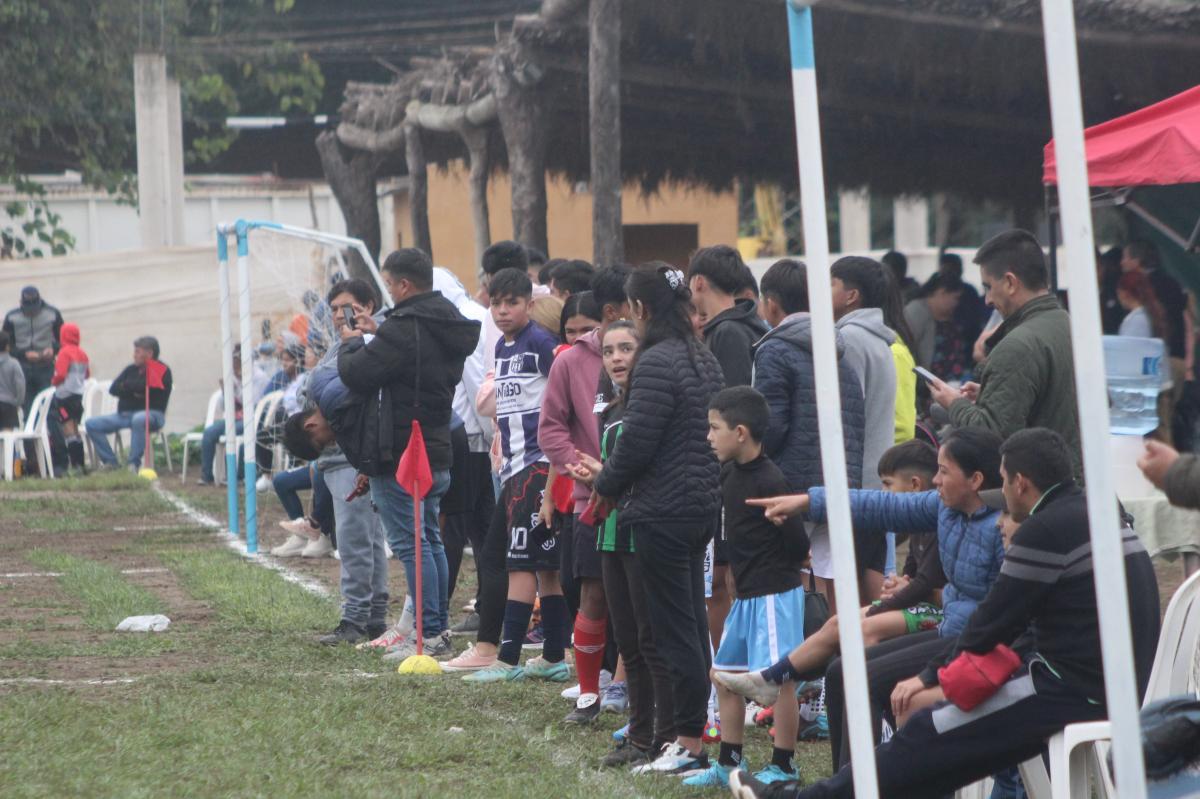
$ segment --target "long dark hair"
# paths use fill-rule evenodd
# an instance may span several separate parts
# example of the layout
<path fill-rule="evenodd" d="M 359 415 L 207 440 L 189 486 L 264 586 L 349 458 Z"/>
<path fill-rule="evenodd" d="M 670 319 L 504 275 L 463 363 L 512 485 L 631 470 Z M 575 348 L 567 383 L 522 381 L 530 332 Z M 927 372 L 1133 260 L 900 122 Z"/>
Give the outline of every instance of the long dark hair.
<path fill-rule="evenodd" d="M 666 263 L 659 261 L 652 261 L 641 265 L 632 272 L 626 282 L 626 293 L 631 303 L 639 302 L 650 315 L 642 345 L 644 350 L 664 341 L 674 338 L 682 340 L 687 344 L 690 355 L 700 345 L 694 334 L 687 308 L 691 295 L 686 278 L 681 271 Z"/>
<path fill-rule="evenodd" d="M 886 282 L 887 287 L 881 307 L 884 318 L 884 323 L 895 332 L 911 353 L 915 353 L 917 349 L 914 336 L 905 318 L 902 288 L 899 281 L 892 270 L 881 266 L 880 270 Z"/>

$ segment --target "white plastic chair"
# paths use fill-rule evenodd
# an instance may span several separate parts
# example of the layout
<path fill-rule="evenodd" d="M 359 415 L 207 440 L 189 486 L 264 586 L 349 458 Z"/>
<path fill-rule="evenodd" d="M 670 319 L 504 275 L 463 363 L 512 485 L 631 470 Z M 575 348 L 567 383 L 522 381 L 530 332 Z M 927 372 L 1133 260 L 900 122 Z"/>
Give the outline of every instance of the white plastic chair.
<path fill-rule="evenodd" d="M 243 434 L 237 435 L 235 442 L 235 448 L 240 452 L 246 441 L 245 431 L 249 429 L 252 442 L 256 442 L 257 432 L 263 419 L 269 419 L 282 400 L 283 391 L 274 391 L 263 396 L 255 403 L 254 412 L 252 416 L 252 426 L 243 425 Z M 214 459 L 214 476 L 217 482 L 221 482 L 224 475 L 225 467 L 223 452 L 223 446 L 227 437 L 223 435 L 219 440 L 219 451 Z"/>
<path fill-rule="evenodd" d="M 92 417 L 102 415 L 103 402 L 112 381 L 100 381 L 90 378 L 85 383 L 83 394 L 83 412 L 79 427 L 85 451 L 85 458 L 88 465 L 94 467 L 96 462 L 94 446 L 90 438 L 86 434 L 86 423 Z"/>
<path fill-rule="evenodd" d="M 112 381 L 96 381 L 91 389 L 91 394 L 85 387 L 84 400 L 84 413 L 80 428 L 85 431 L 85 423 L 90 417 L 116 414 L 118 407 L 118 398 L 109 393 Z M 147 449 L 152 449 L 156 443 L 162 448 L 168 471 L 173 470 L 173 463 L 168 439 L 164 429 L 151 432 L 150 439 L 146 443 Z M 124 461 L 126 448 L 123 431 L 119 430 L 112 433 L 114 452 L 119 463 Z M 88 453 L 90 462 L 94 465 L 96 460 L 94 449 L 89 437 L 84 433 L 85 448 Z"/>
<path fill-rule="evenodd" d="M 1022 776 L 1030 799 L 1070 799 L 1089 795 L 1089 776 L 1093 776 L 1092 788 L 1099 799 L 1117 796 L 1106 762 L 1111 736 L 1110 721 L 1069 724 L 1064 730 L 1051 738 L 1048 745 L 1050 768 L 1046 784 L 1050 791 L 1032 792 L 1025 772 L 1045 771 L 1040 757 L 1021 765 Z M 1200 572 L 1185 581 L 1174 594 L 1166 610 L 1153 665 L 1143 704 L 1179 695 L 1200 696 L 1200 665 L 1196 662 L 1200 649 Z M 1030 773 L 1035 781 L 1039 775 Z"/>
<path fill-rule="evenodd" d="M 202 442 L 204 432 L 188 432 L 183 439 L 183 445 L 181 482 L 186 483 L 186 479 L 189 459 L 189 448 L 192 443 L 198 444 Z M 222 393 L 219 388 L 211 395 L 208 403 L 204 425 L 205 430 L 214 423 L 218 411 L 222 406 Z"/>
<path fill-rule="evenodd" d="M 40 392 L 35 398 L 31 406 L 29 418 L 25 419 L 22 428 L 15 430 L 0 431 L 0 457 L 3 461 L 4 475 L 7 481 L 14 480 L 14 463 L 17 442 L 33 441 L 40 475 L 44 478 L 54 478 L 48 427 L 48 419 L 55 389 L 47 388 Z"/>

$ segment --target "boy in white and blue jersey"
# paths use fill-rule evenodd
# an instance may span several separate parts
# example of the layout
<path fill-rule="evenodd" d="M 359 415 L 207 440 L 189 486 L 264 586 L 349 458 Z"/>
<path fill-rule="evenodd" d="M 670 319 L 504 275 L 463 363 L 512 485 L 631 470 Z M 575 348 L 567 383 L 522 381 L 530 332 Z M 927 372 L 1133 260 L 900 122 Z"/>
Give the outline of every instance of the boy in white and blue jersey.
<path fill-rule="evenodd" d="M 469 682 L 493 682 L 531 677 L 560 682 L 570 678 L 570 668 L 564 658 L 570 620 L 559 577 L 560 557 L 554 533 L 538 519 L 550 464 L 538 445 L 537 433 L 543 396 L 558 340 L 528 317 L 533 285 L 525 271 L 506 267 L 492 276 L 489 285 L 492 318 L 504 337 L 496 344 L 495 360 L 496 421 L 503 459 L 500 471 L 501 488 L 499 507 L 503 509 L 508 537 L 507 563 L 509 582 L 501 639 L 496 663 L 463 679 Z M 517 665 L 536 596 L 540 596 L 544 637 L 542 656 L 528 659 L 523 668 Z"/>

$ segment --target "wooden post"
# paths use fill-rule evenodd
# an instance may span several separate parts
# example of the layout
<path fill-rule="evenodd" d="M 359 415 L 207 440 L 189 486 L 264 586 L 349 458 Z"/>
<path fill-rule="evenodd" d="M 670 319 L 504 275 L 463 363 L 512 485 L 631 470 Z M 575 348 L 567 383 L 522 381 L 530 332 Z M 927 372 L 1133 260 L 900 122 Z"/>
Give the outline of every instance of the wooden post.
<path fill-rule="evenodd" d="M 514 239 L 523 245 L 549 252 L 546 226 L 547 200 L 545 178 L 545 154 L 547 135 L 545 124 L 544 103 L 537 86 L 542 71 L 523 47 L 517 44 L 497 53 L 492 72 L 494 92 L 497 100 L 499 117 L 508 155 L 511 184 Z"/>
<path fill-rule="evenodd" d="M 380 257 L 381 232 L 376 190 L 376 174 L 382 158 L 374 153 L 352 149 L 341 143 L 333 130 L 326 130 L 317 137 L 316 146 L 326 178 L 343 214 L 348 236 L 360 239 L 378 263 Z M 349 250 L 348 266 L 352 276 L 364 279 L 373 285 L 374 280 L 357 251 Z"/>
<path fill-rule="evenodd" d="M 620 85 L 621 0 L 589 0 L 589 102 L 590 132 L 590 184 L 593 206 L 593 256 L 596 267 L 610 266 L 624 261 L 621 194 L 622 183 L 621 168 Z"/>
<path fill-rule="evenodd" d="M 410 184 L 409 194 L 412 234 L 412 246 L 433 256 L 428 216 L 428 187 L 427 168 L 421 139 L 420 128 L 413 124 L 405 124 L 405 152 Z"/>
<path fill-rule="evenodd" d="M 472 215 L 475 245 L 475 262 L 477 271 L 480 267 L 483 253 L 491 243 L 487 192 L 489 165 L 488 138 L 488 129 L 484 127 L 466 126 L 460 132 L 469 152 L 469 199 Z"/>

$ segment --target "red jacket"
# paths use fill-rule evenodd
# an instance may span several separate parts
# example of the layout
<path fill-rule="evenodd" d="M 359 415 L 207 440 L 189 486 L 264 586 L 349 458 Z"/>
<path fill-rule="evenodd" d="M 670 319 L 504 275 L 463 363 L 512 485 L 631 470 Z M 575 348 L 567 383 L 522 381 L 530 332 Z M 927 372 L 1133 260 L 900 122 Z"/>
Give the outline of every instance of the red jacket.
<path fill-rule="evenodd" d="M 89 358 L 79 345 L 81 338 L 78 326 L 73 323 L 65 323 L 61 329 L 61 345 L 55 361 L 55 370 L 51 380 L 51 386 L 63 386 L 63 391 L 57 392 L 60 397 L 63 393 L 82 395 L 84 382 L 90 375 Z"/>

